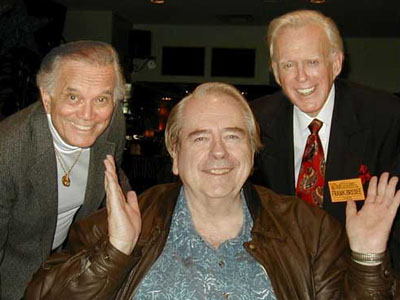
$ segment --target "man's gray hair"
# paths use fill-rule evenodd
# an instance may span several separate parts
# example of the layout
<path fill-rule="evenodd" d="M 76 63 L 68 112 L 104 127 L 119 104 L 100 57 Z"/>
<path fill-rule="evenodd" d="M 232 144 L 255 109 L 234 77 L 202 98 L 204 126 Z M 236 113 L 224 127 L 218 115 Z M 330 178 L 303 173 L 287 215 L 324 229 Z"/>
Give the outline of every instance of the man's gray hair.
<path fill-rule="evenodd" d="M 118 55 L 114 48 L 110 45 L 106 43 L 98 41 L 83 40 L 81 41 L 70 42 L 52 49 L 43 59 L 36 79 L 38 87 L 42 88 L 51 95 L 53 95 L 59 75 L 60 68 L 65 60 L 70 60 L 80 62 L 84 62 L 96 66 L 113 66 L 116 79 L 113 95 L 114 103 L 124 98 L 125 94 L 125 82 L 119 62 Z"/>
<path fill-rule="evenodd" d="M 311 24 L 314 24 L 319 26 L 323 29 L 327 36 L 330 42 L 331 52 L 338 52 L 343 54 L 343 42 L 339 31 L 334 21 L 330 18 L 317 11 L 311 10 L 297 10 L 283 15 L 272 20 L 268 27 L 267 40 L 268 46 L 269 48 L 271 61 L 273 60 L 274 50 L 274 42 L 278 34 L 279 30 L 285 27 L 291 27 L 296 28 Z"/>

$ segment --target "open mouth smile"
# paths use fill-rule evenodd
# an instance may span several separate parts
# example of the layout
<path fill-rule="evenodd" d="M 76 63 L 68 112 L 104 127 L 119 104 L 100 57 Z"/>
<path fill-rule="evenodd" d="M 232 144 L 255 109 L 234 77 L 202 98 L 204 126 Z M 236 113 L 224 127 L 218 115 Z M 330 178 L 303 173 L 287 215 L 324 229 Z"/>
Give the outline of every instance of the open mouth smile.
<path fill-rule="evenodd" d="M 303 96 L 307 96 L 313 93 L 314 92 L 316 87 L 314 86 L 313 86 L 309 88 L 299 89 L 295 90 Z"/>
<path fill-rule="evenodd" d="M 78 129 L 79 130 L 83 131 L 87 131 L 91 130 L 93 126 L 86 126 L 75 123 L 71 121 L 72 126 Z"/>
<path fill-rule="evenodd" d="M 223 175 L 227 174 L 231 172 L 232 168 L 220 168 L 216 169 L 208 169 L 204 171 L 207 173 L 208 173 L 212 175 Z"/>

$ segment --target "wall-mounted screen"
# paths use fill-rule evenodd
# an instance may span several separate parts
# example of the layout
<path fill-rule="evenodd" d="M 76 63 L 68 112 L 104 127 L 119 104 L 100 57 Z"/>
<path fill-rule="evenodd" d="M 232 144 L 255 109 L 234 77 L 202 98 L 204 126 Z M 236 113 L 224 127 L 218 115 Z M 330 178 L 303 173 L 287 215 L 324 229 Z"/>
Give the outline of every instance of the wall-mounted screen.
<path fill-rule="evenodd" d="M 204 47 L 163 47 L 162 54 L 162 75 L 171 75 L 194 76 L 204 76 L 205 49 Z"/>
<path fill-rule="evenodd" d="M 255 75 L 255 49 L 229 48 L 212 48 L 212 59 L 211 76 L 216 77 L 236 77 L 253 78 Z"/>

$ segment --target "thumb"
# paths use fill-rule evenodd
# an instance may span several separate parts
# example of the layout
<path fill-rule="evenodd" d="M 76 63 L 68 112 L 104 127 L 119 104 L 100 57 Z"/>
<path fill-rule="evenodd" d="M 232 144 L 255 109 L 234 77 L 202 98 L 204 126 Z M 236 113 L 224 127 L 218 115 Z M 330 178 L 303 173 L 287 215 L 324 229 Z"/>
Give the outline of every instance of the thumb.
<path fill-rule="evenodd" d="M 357 208 L 354 200 L 348 200 L 346 206 L 346 219 L 350 217 L 350 216 L 354 216 L 357 212 Z"/>
<path fill-rule="evenodd" d="M 135 192 L 133 191 L 129 191 L 127 194 L 127 202 L 129 206 L 137 205 L 137 196 Z"/>

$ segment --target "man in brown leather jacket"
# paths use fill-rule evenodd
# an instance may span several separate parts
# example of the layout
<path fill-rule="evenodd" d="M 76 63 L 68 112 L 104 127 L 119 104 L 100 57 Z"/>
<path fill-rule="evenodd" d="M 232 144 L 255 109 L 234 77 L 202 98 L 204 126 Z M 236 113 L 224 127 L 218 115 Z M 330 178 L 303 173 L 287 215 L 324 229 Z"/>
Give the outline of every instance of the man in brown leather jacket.
<path fill-rule="evenodd" d="M 107 194 L 107 210 L 100 211 L 75 226 L 70 233 L 71 254 L 57 254 L 49 259 L 34 276 L 26 292 L 26 299 L 141 299 L 154 296 L 158 299 L 288 299 L 390 299 L 394 297 L 395 284 L 385 252 L 389 232 L 400 201 L 400 193 L 395 193 L 397 178 L 388 179 L 388 174 L 383 174 L 378 182 L 376 176 L 371 180 L 365 205 L 358 213 L 353 201 L 347 202 L 347 234 L 337 221 L 320 209 L 294 197 L 277 195 L 266 188 L 251 185 L 247 180 L 252 168 L 254 154 L 261 146 L 256 123 L 247 103 L 235 88 L 222 83 L 207 83 L 201 85 L 190 95 L 182 100 L 171 112 L 166 129 L 166 144 L 173 161 L 173 172 L 180 177 L 182 183 L 156 186 L 143 193 L 137 201 L 134 192 L 128 193 L 127 200 L 119 186 L 112 156 L 105 159 L 105 182 Z M 234 257 L 225 254 L 224 249 L 231 247 L 239 251 Z M 247 272 L 238 277 L 233 276 L 239 271 L 236 267 L 244 264 Z M 217 264 L 205 264 L 214 253 L 219 258 Z M 230 243 L 244 236 L 243 243 Z M 183 220 L 189 228 L 181 228 Z M 259 291 L 261 281 L 266 285 Z"/>

